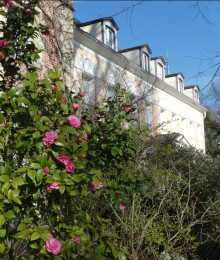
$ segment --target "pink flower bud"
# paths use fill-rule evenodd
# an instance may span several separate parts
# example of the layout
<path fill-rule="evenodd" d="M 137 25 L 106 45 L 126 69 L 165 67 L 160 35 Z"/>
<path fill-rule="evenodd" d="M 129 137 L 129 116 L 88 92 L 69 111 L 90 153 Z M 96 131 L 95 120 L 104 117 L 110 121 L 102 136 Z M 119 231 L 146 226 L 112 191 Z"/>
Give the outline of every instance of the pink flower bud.
<path fill-rule="evenodd" d="M 122 204 L 120 204 L 120 209 L 123 210 L 126 208 L 126 205 Z"/>
<path fill-rule="evenodd" d="M 31 11 L 32 10 L 28 8 L 24 11 L 27 13 L 30 13 Z"/>
<path fill-rule="evenodd" d="M 129 107 L 125 107 L 125 111 L 127 112 L 131 110 L 133 107 L 131 106 L 127 106 Z"/>
<path fill-rule="evenodd" d="M 80 96 L 83 97 L 85 96 L 85 93 L 80 93 Z"/>
<path fill-rule="evenodd" d="M 74 110 L 77 110 L 79 108 L 79 104 L 75 103 L 72 105 L 72 106 Z"/>

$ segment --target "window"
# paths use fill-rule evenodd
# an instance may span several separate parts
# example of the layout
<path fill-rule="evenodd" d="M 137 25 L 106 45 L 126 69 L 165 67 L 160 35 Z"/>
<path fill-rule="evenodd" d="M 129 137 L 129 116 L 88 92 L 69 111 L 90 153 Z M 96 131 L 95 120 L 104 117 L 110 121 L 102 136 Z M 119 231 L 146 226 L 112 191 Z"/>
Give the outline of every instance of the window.
<path fill-rule="evenodd" d="M 174 114 L 172 114 L 172 131 L 173 133 L 177 133 L 178 132 L 177 128 L 178 124 L 178 116 Z"/>
<path fill-rule="evenodd" d="M 195 100 L 193 101 L 199 102 L 199 93 L 197 89 L 194 89 L 194 94 L 193 92 L 194 96 L 193 99 Z"/>
<path fill-rule="evenodd" d="M 149 71 L 149 56 L 145 53 L 143 53 L 142 60 L 143 58 L 142 63 L 142 67 L 145 71 Z"/>
<path fill-rule="evenodd" d="M 89 75 L 86 73 L 84 73 L 83 76 L 82 85 L 82 89 L 85 94 L 84 100 L 85 104 L 85 108 L 92 107 L 96 106 L 95 105 L 96 98 L 95 85 L 95 78 L 93 76 Z"/>
<path fill-rule="evenodd" d="M 157 63 L 157 77 L 161 79 L 162 81 L 163 79 L 163 66 L 159 63 Z"/>
<path fill-rule="evenodd" d="M 152 129 L 153 118 L 152 109 L 152 104 L 148 104 L 150 103 L 146 104 L 146 123 L 150 130 L 151 129 Z"/>
<path fill-rule="evenodd" d="M 179 78 L 178 79 L 178 88 L 179 92 L 183 93 L 183 80 Z"/>
<path fill-rule="evenodd" d="M 166 111 L 165 110 L 161 110 L 161 134 L 167 134 L 167 122 Z"/>
<path fill-rule="evenodd" d="M 115 34 L 113 30 L 109 27 L 106 26 L 106 45 L 113 49 L 114 49 L 115 45 L 114 42 L 115 44 Z"/>
<path fill-rule="evenodd" d="M 195 144 L 195 130 L 193 122 L 191 122 L 190 127 L 190 131 L 191 145 L 194 146 Z"/>

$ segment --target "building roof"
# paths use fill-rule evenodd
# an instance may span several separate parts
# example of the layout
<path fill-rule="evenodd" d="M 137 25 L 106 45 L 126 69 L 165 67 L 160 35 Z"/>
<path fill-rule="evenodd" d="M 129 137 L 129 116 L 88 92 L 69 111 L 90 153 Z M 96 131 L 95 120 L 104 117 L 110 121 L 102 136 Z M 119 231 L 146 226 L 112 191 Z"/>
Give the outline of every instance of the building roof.
<path fill-rule="evenodd" d="M 182 72 L 178 72 L 176 73 L 165 75 L 165 78 L 173 77 L 179 75 L 180 74 L 184 80 L 184 74 L 183 76 Z"/>
<path fill-rule="evenodd" d="M 94 24 L 100 22 L 107 21 L 111 21 L 114 26 L 118 31 L 119 29 L 119 28 L 116 23 L 112 17 L 106 17 L 102 18 L 90 21 L 84 23 L 80 23 L 75 26 L 80 27 L 86 26 L 92 24 Z"/>
<path fill-rule="evenodd" d="M 121 53 L 130 51 L 143 48 L 146 47 L 151 55 L 152 53 L 152 52 L 148 44 L 144 44 L 144 45 L 137 46 L 125 49 L 120 50 L 119 52 Z"/>
<path fill-rule="evenodd" d="M 154 57 L 150 59 L 153 60 L 161 59 L 165 66 L 166 63 L 163 57 L 161 56 L 156 56 L 158 57 Z"/>
<path fill-rule="evenodd" d="M 184 89 L 190 89 L 195 87 L 199 88 L 197 89 L 200 90 L 199 86 L 196 84 L 194 85 L 185 86 Z"/>
<path fill-rule="evenodd" d="M 179 143 L 177 142 L 182 142 L 188 145 L 189 145 L 189 143 L 186 138 L 182 134 L 178 133 L 172 133 L 168 134 L 165 134 L 157 135 L 156 134 L 155 139 L 158 143 L 165 144 L 174 144 L 175 142 Z"/>

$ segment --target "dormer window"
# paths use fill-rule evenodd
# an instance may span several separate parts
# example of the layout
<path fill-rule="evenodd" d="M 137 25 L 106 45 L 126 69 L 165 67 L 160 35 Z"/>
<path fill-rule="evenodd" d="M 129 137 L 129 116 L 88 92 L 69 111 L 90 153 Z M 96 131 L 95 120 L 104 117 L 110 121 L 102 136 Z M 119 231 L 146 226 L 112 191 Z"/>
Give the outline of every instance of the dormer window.
<path fill-rule="evenodd" d="M 142 67 L 145 71 L 149 71 L 149 55 L 148 55 L 145 53 L 143 53 L 143 58 L 142 56 L 143 60 L 142 63 Z"/>
<path fill-rule="evenodd" d="M 114 32 L 110 27 L 106 26 L 106 45 L 111 48 L 114 49 L 115 45 L 114 43 L 115 41 L 115 34 Z"/>
<path fill-rule="evenodd" d="M 183 80 L 179 78 L 178 79 L 178 91 L 182 93 L 183 93 Z"/>
<path fill-rule="evenodd" d="M 162 80 L 163 80 L 163 71 L 164 69 L 162 65 L 163 64 L 157 63 L 157 77 Z"/>
<path fill-rule="evenodd" d="M 193 97 L 194 101 L 199 102 L 199 93 L 198 89 L 194 88 L 194 90 Z"/>

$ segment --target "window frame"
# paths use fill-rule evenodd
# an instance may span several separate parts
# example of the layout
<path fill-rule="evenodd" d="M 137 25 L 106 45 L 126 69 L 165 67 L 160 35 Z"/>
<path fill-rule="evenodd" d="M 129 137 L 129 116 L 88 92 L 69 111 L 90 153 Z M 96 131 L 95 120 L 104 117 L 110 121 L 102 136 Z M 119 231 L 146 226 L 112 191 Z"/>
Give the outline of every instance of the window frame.
<path fill-rule="evenodd" d="M 106 25 L 105 28 L 106 37 L 105 38 L 105 44 L 110 48 L 115 49 L 116 43 L 115 45 L 116 34 L 115 36 L 115 31 L 110 27 Z M 111 41 L 112 39 L 111 44 L 110 46 L 110 39 L 109 35 L 110 35 L 109 33 L 110 33 L 112 34 Z"/>
<path fill-rule="evenodd" d="M 142 55 L 142 67 L 144 70 L 149 72 L 150 64 L 150 56 L 145 52 L 143 52 Z"/>

